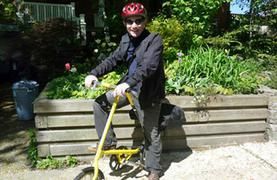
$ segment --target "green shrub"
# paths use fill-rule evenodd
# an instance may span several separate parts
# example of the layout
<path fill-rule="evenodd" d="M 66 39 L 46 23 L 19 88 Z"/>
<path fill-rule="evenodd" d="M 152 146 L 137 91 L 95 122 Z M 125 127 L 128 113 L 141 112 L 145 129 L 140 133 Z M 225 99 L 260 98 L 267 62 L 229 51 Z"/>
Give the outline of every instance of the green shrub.
<path fill-rule="evenodd" d="M 16 20 L 16 7 L 14 3 L 9 0 L 1 0 L 0 5 L 0 22 L 3 23 L 14 23 Z"/>
<path fill-rule="evenodd" d="M 147 28 L 152 32 L 157 32 L 161 35 L 163 39 L 163 43 L 165 51 L 167 51 L 169 47 L 170 48 L 176 48 L 187 51 L 191 46 L 196 46 L 202 44 L 202 36 L 195 33 L 194 34 L 195 28 L 192 24 L 186 23 L 182 23 L 182 21 L 178 20 L 178 18 L 174 16 L 167 18 L 161 15 L 156 17 L 147 25 Z"/>
<path fill-rule="evenodd" d="M 277 71 L 276 70 L 270 73 L 270 80 L 266 82 L 266 85 L 270 87 L 270 88 L 277 89 Z"/>
<path fill-rule="evenodd" d="M 258 69 L 268 72 L 269 70 L 272 75 L 276 74 L 277 64 L 277 60 L 276 51 L 277 47 L 276 38 L 276 34 L 272 34 L 264 35 L 261 34 L 256 30 L 252 32 L 252 38 L 249 37 L 249 25 L 244 25 L 230 32 L 228 32 L 221 36 L 214 37 L 210 37 L 205 39 L 205 43 L 211 47 L 223 49 L 228 50 L 230 55 L 236 55 L 241 59 L 245 61 L 251 61 L 251 63 L 255 63 L 260 68 Z M 270 82 L 265 82 L 263 83 L 275 88 L 276 86 L 274 82 L 274 78 L 271 78 Z"/>
<path fill-rule="evenodd" d="M 166 86 L 166 90 L 168 94 L 187 94 L 191 95 L 202 94 L 222 94 L 245 93 L 254 93 L 258 86 L 258 71 L 255 65 L 245 62 L 237 61 L 235 56 L 230 57 L 226 55 L 224 51 L 208 48 L 199 48 L 195 49 L 192 49 L 180 60 L 175 61 L 167 67 L 166 71 L 167 77 Z"/>
<path fill-rule="evenodd" d="M 180 51 L 181 53 L 180 49 L 174 48 L 175 47 L 170 47 L 165 49 L 164 50 L 163 55 L 163 59 L 165 63 L 165 66 L 169 66 L 172 63 L 177 59 L 177 55 Z"/>
<path fill-rule="evenodd" d="M 174 17 L 170 18 L 166 18 L 162 16 L 159 16 L 155 18 L 148 24 L 147 28 L 152 32 L 157 32 L 162 36 L 163 40 L 163 44 L 165 49 L 169 48 L 170 47 L 175 47 L 180 49 L 182 45 L 181 44 L 183 34 L 184 30 L 185 30 L 183 25 Z"/>
<path fill-rule="evenodd" d="M 176 16 L 184 25 L 185 23 L 187 27 L 189 27 L 191 34 L 199 35 L 200 36 L 204 36 L 205 34 L 209 34 L 213 31 L 211 31 L 214 21 L 214 17 L 216 13 L 220 7 L 224 2 L 229 2 L 229 0 L 192 0 L 188 1 L 182 0 L 166 0 L 165 2 L 164 0 L 162 12 L 167 17 Z"/>
<path fill-rule="evenodd" d="M 76 38 L 77 30 L 77 26 L 74 22 L 60 18 L 55 18 L 45 22 L 41 22 L 34 24 L 30 30 L 24 32 L 23 36 L 23 40 L 26 45 L 25 47 L 30 53 L 32 55 L 31 64 L 37 67 L 47 67 L 47 80 L 49 80 L 62 74 L 63 72 L 64 64 L 68 62 L 72 62 L 75 56 L 82 56 L 81 40 Z"/>

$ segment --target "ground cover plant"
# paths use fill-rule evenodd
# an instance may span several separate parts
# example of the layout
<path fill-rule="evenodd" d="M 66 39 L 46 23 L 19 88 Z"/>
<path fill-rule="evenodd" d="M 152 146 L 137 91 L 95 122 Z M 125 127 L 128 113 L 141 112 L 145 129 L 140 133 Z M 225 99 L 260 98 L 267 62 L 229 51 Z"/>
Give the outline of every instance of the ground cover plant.
<path fill-rule="evenodd" d="M 45 158 L 44 159 L 39 157 L 38 154 L 37 145 L 36 134 L 36 130 L 34 129 L 29 129 L 28 131 L 30 140 L 27 152 L 28 156 L 27 157 L 31 164 L 31 167 L 41 169 L 53 169 L 69 167 L 73 167 L 77 165 L 78 164 L 78 160 L 74 157 L 70 156 L 66 156 L 65 158 L 61 159 L 53 158 L 52 156 L 48 156 Z"/>

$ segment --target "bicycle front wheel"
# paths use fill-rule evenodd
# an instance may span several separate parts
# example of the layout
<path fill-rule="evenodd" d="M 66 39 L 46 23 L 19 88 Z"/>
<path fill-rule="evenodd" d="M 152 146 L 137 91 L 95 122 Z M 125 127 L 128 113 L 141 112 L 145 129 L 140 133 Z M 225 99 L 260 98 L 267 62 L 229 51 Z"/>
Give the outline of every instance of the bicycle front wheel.
<path fill-rule="evenodd" d="M 83 171 L 79 173 L 74 179 L 75 180 L 91 180 L 93 178 L 94 174 L 94 167 L 88 167 L 81 170 Z M 99 169 L 97 180 L 103 180 L 105 179 L 104 176 L 103 172 Z"/>

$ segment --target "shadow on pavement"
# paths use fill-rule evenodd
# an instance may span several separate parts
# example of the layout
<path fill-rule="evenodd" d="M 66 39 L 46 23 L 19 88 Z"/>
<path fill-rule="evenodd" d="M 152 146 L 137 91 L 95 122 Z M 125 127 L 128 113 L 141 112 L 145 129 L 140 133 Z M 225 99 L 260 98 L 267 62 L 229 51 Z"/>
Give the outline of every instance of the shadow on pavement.
<path fill-rule="evenodd" d="M 15 108 L 15 105 L 12 94 L 12 83 L 8 82 L 1 82 L 0 89 L 0 163 L 5 163 L 7 164 L 12 163 L 18 160 L 26 160 L 27 155 L 27 151 L 29 140 L 28 130 L 35 127 L 34 120 L 22 121 L 18 120 Z"/>

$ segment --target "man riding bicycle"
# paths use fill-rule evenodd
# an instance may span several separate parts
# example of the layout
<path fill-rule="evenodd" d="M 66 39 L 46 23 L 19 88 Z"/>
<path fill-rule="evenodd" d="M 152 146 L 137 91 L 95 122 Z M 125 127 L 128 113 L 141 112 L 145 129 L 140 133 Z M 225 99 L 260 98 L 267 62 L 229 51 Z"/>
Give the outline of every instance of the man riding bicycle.
<path fill-rule="evenodd" d="M 138 112 L 138 118 L 143 129 L 145 141 L 145 167 L 150 172 L 148 178 L 150 180 L 158 180 L 160 175 L 162 174 L 162 168 L 160 162 L 160 158 L 162 149 L 159 125 L 159 118 L 161 106 L 161 101 L 165 96 L 165 79 L 164 68 L 162 58 L 163 46 L 161 36 L 155 33 L 151 33 L 145 28 L 147 21 L 147 12 L 144 6 L 140 3 L 129 3 L 122 8 L 121 18 L 122 16 L 124 26 L 126 27 L 127 33 L 123 35 L 120 43 L 117 49 L 101 63 L 93 69 L 85 79 L 85 83 L 86 87 L 90 87 L 94 81 L 97 81 L 99 77 L 104 75 L 112 71 L 120 64 L 126 64 L 128 67 L 128 72 L 119 82 L 113 91 L 109 91 L 95 99 L 93 106 L 95 119 L 95 125 L 99 138 L 101 138 L 111 106 L 116 96 L 120 96 L 118 104 L 119 108 L 123 106 L 128 105 L 128 101 L 125 95 L 125 90 L 130 89 L 135 98 L 135 105 Z M 103 149 L 106 150 L 115 148 L 117 143 L 116 136 L 112 127 L 111 127 L 108 133 Z"/>

